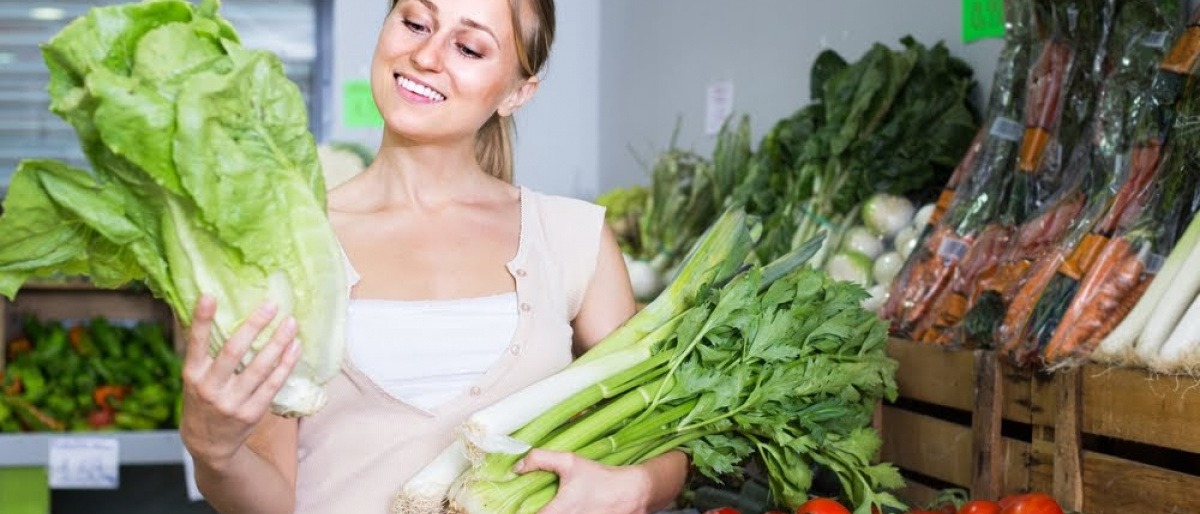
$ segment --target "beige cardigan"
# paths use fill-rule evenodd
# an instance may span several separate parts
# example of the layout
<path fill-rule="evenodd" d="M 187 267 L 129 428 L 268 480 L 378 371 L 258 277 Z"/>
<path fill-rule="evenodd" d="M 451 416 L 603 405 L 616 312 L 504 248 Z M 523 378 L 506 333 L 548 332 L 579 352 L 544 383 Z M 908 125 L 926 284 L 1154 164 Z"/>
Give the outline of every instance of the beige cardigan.
<path fill-rule="evenodd" d="M 299 461 L 296 514 L 389 514 L 393 499 L 404 483 L 452 442 L 454 429 L 470 414 L 491 404 L 521 388 L 562 369 L 572 360 L 572 329 L 570 323 L 578 311 L 587 286 L 595 270 L 604 211 L 598 206 L 575 199 L 539 194 L 522 187 L 520 238 L 516 255 L 506 266 L 515 279 L 520 319 L 509 350 L 472 388 L 428 413 L 389 396 L 345 359 L 342 370 L 327 386 L 328 403 L 320 412 L 299 421 Z M 447 358 L 453 358 L 453 348 L 447 348 Z"/>

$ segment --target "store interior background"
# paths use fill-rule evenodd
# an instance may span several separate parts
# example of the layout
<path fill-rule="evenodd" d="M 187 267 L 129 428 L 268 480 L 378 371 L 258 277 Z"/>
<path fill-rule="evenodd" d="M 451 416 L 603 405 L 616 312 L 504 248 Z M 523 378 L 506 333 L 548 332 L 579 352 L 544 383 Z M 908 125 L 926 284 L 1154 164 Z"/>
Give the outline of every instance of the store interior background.
<path fill-rule="evenodd" d="M 715 137 L 704 133 L 706 88 L 717 81 L 734 82 L 734 113 L 750 115 L 755 142 L 777 120 L 807 104 L 809 64 L 824 47 L 834 48 L 848 60 L 855 60 L 875 42 L 896 45 L 907 34 L 928 45 L 944 40 L 951 52 L 973 66 L 978 84 L 973 97 L 980 103 L 990 84 L 1001 42 L 998 38 L 965 44 L 961 36 L 962 2 L 947 0 L 878 1 L 751 0 L 738 2 L 706 0 L 558 0 L 558 39 L 536 100 L 518 112 L 517 181 L 540 191 L 590 199 L 613 187 L 647 182 L 647 171 L 638 160 L 649 161 L 668 146 L 677 121 L 682 121 L 678 145 L 705 154 L 711 152 Z M 323 141 L 353 141 L 375 148 L 381 129 L 346 128 L 342 113 L 341 84 L 366 78 L 378 28 L 388 8 L 388 0 L 318 0 L 318 11 L 330 14 L 328 75 L 315 90 L 322 94 L 319 125 Z M 121 490 L 105 492 L 54 492 L 54 512 L 125 513 L 213 512 L 206 505 L 187 502 L 181 466 L 128 467 L 122 468 Z M 28 0 L 0 0 L 0 6 L 30 6 Z M 1189 0 L 1189 7 L 1196 8 L 1200 0 Z"/>
<path fill-rule="evenodd" d="M 716 138 L 705 134 L 705 98 L 710 83 L 733 81 L 735 113 L 750 115 L 755 141 L 778 120 L 807 104 L 809 64 L 824 47 L 834 48 L 848 60 L 855 60 L 876 41 L 898 47 L 900 38 L 909 34 L 929 46 L 940 40 L 976 70 L 981 92 L 987 90 L 1002 41 L 993 39 L 964 44 L 961 35 L 962 3 L 953 0 L 849 1 L 758 0 L 735 2 L 712 0 L 561 0 L 557 2 L 558 34 L 541 88 L 533 101 L 517 113 L 517 181 L 537 190 L 589 199 L 613 187 L 647 182 L 647 171 L 638 159 L 647 162 L 669 145 L 677 121 L 682 121 L 678 145 L 708 155 Z M 366 77 L 380 19 L 387 12 L 388 0 L 336 0 L 334 4 L 332 84 Z M 374 148 L 379 142 L 379 129 L 345 129 L 341 120 L 342 96 L 334 93 L 326 121 L 331 139 L 356 141 Z"/>

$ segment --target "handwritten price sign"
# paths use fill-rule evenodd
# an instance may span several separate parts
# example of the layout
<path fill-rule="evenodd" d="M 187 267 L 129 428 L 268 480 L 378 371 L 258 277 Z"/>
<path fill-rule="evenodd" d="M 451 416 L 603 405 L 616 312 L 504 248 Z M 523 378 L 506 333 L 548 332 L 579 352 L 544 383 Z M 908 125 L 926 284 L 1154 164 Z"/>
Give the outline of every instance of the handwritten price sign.
<path fill-rule="evenodd" d="M 963 40 L 968 43 L 989 38 L 1002 38 L 1005 33 L 1005 22 L 1003 0 L 962 0 L 962 22 Z"/>
<path fill-rule="evenodd" d="M 106 438 L 56 438 L 50 440 L 48 474 L 50 488 L 58 489 L 116 489 L 119 485 L 119 444 L 116 439 Z"/>

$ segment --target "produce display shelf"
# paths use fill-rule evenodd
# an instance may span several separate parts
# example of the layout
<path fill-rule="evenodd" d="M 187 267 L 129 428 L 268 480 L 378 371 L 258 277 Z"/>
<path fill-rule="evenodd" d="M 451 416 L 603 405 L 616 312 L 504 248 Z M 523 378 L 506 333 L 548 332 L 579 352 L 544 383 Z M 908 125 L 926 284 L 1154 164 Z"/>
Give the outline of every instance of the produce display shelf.
<path fill-rule="evenodd" d="M 155 430 L 151 431 L 64 433 L 40 433 L 0 434 L 0 467 L 15 467 L 44 466 L 48 464 L 50 440 L 58 438 L 86 438 L 115 439 L 118 443 L 118 461 L 120 465 L 154 465 L 183 463 L 184 450 L 177 430 Z"/>
<path fill-rule="evenodd" d="M 897 378 L 901 399 L 883 406 L 879 429 L 884 436 L 883 459 L 893 462 L 907 474 L 911 486 L 903 492 L 914 504 L 928 499 L 938 489 L 951 486 L 970 489 L 972 497 L 993 498 L 1009 493 L 1036 491 L 1052 493 L 1067 509 L 1094 514 L 1121 514 L 1129 512 L 1200 512 L 1200 498 L 1194 494 L 1200 483 L 1200 380 L 1188 377 L 1153 375 L 1143 370 L 1090 365 L 1072 371 L 1051 374 L 1009 366 L 989 350 L 951 350 L 899 340 L 889 342 L 889 354 L 900 362 Z"/>

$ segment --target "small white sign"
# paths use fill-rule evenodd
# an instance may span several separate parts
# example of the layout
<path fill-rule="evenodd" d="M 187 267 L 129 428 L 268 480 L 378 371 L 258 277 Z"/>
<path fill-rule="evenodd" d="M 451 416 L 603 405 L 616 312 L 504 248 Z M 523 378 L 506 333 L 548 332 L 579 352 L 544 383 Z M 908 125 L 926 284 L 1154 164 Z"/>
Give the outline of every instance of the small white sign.
<path fill-rule="evenodd" d="M 52 438 L 49 443 L 49 457 L 48 462 L 49 486 L 53 489 L 117 489 L 119 485 L 119 442 L 114 438 L 86 437 Z"/>
<path fill-rule="evenodd" d="M 188 499 L 194 502 L 204 500 L 202 493 L 199 490 L 195 480 L 195 471 L 194 460 L 185 447 L 182 451 L 185 479 L 185 485 Z"/>
<path fill-rule="evenodd" d="M 734 91 L 733 81 L 721 81 L 708 86 L 706 104 L 706 134 L 713 135 L 718 134 L 725 121 L 733 113 Z"/>

